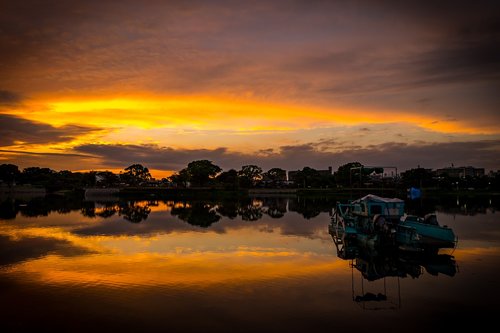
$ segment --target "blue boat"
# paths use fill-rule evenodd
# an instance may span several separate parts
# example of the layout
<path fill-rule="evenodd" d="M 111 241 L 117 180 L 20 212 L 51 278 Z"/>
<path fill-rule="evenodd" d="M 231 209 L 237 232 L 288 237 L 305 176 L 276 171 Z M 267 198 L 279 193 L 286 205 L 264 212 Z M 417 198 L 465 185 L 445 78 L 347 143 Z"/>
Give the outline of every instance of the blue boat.
<path fill-rule="evenodd" d="M 454 247 L 456 243 L 456 238 L 452 230 L 446 226 L 440 227 L 435 217 L 420 218 L 416 216 L 404 215 L 404 201 L 397 198 L 385 198 L 370 194 L 346 204 L 337 203 L 329 229 L 336 242 L 354 244 L 350 240 L 356 239 L 357 245 L 373 247 L 389 246 L 396 246 L 401 250 L 418 251 L 446 247 Z"/>
<path fill-rule="evenodd" d="M 405 215 L 400 218 L 400 224 L 408 227 L 415 228 L 420 238 L 420 243 L 428 247 L 449 248 L 455 247 L 457 242 L 457 238 L 452 229 L 445 225 L 440 227 L 435 214 L 429 214 L 423 217 L 411 215 Z"/>

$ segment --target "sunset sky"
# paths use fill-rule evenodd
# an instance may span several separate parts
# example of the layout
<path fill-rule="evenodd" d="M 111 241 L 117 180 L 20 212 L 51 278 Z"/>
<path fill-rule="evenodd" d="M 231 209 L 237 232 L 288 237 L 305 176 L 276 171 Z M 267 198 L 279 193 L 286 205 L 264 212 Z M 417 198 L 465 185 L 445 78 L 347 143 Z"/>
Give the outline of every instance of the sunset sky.
<path fill-rule="evenodd" d="M 430 168 L 471 165 L 492 170 L 500 169 L 500 8 L 497 1 L 448 1 L 401 3 L 397 1 L 100 1 L 20 1 L 0 0 L 0 163 L 13 163 L 20 167 L 39 166 L 60 170 L 120 170 L 135 162 L 146 165 L 158 178 L 179 170 L 192 160 L 209 159 L 225 170 L 255 163 L 266 170 L 274 166 L 293 171 L 307 166 L 324 169 L 355 161 L 368 165 L 391 165 L 402 170 L 419 166 Z"/>

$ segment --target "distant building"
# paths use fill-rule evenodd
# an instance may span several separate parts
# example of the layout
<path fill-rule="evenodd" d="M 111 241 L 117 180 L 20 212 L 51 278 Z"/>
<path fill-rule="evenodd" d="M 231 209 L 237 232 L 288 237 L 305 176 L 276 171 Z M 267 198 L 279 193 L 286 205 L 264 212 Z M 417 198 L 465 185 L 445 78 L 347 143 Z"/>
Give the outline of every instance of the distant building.
<path fill-rule="evenodd" d="M 326 170 L 317 170 L 318 173 L 322 176 L 328 176 L 332 175 L 332 168 L 331 166 Z"/>
<path fill-rule="evenodd" d="M 447 176 L 451 178 L 455 178 L 476 177 L 481 177 L 485 175 L 485 169 L 483 168 L 477 168 L 470 166 L 466 166 L 468 167 L 450 167 L 438 169 L 435 172 L 437 177 L 438 176 Z"/>
<path fill-rule="evenodd" d="M 268 174 L 264 172 L 261 182 L 266 185 L 275 184 L 273 185 L 284 184 L 287 180 L 287 174 L 286 170 L 284 170 L 280 169 L 279 171 L 274 173 L 272 178 L 270 178 Z"/>
<path fill-rule="evenodd" d="M 288 181 L 295 182 L 297 178 L 297 176 L 301 171 L 302 170 L 299 170 L 295 171 L 288 171 Z M 331 176 L 332 174 L 332 168 L 331 166 L 326 170 L 315 170 L 322 176 Z"/>
<path fill-rule="evenodd" d="M 490 170 L 489 174 L 488 172 L 488 177 L 493 178 L 500 176 L 500 170 L 494 171 L 495 170 Z"/>
<path fill-rule="evenodd" d="M 295 182 L 295 181 L 297 178 L 297 176 L 300 172 L 300 170 L 296 170 L 298 171 L 288 171 L 288 181 Z"/>
<path fill-rule="evenodd" d="M 95 183 L 98 184 L 102 183 L 106 180 L 106 176 L 105 175 L 100 173 L 96 173 L 95 176 Z"/>

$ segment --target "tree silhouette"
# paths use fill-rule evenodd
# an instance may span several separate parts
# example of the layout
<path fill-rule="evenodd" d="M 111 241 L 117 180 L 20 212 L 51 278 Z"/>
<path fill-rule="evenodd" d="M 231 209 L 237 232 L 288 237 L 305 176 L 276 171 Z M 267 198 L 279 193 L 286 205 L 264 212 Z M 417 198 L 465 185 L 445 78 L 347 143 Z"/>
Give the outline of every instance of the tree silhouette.
<path fill-rule="evenodd" d="M 107 171 L 103 171 L 95 174 L 96 179 L 95 182 L 97 185 L 104 186 L 113 186 L 119 183 L 119 177 L 115 174 L 113 172 Z M 149 174 L 149 178 L 151 177 Z"/>
<path fill-rule="evenodd" d="M 174 174 L 167 178 L 176 186 L 185 187 L 183 188 L 187 187 L 187 185 L 189 181 L 189 174 L 187 169 L 182 169 L 182 170 L 175 174 Z"/>
<path fill-rule="evenodd" d="M 339 167 L 337 171 L 334 175 L 336 183 L 345 186 L 351 186 L 352 183 L 359 182 L 359 180 L 361 173 L 362 164 L 358 162 L 350 162 Z M 357 169 L 351 169 L 355 167 Z"/>
<path fill-rule="evenodd" d="M 121 174 L 121 178 L 126 182 L 132 185 L 138 185 L 145 182 L 149 181 L 152 178 L 148 168 L 143 166 L 140 164 L 134 164 L 124 169 L 125 171 L 126 172 Z"/>
<path fill-rule="evenodd" d="M 194 185 L 198 186 L 202 186 L 206 185 L 209 179 L 213 178 L 223 170 L 219 166 L 215 165 L 209 160 L 195 160 L 197 161 L 190 162 L 187 167 L 187 174 L 189 175 L 189 179 Z"/>
<path fill-rule="evenodd" d="M 432 186 L 434 183 L 432 170 L 428 169 L 420 168 L 415 169 L 411 169 L 401 173 L 402 180 L 405 186 L 408 187 L 412 186 L 415 187 L 421 187 Z"/>
<path fill-rule="evenodd" d="M 280 168 L 272 168 L 263 174 L 263 179 L 271 183 L 272 186 L 277 186 L 281 184 L 286 181 L 286 171 Z"/>
<path fill-rule="evenodd" d="M 24 169 L 20 176 L 23 183 L 46 186 L 50 184 L 53 180 L 55 176 L 56 172 L 54 170 L 47 168 L 33 167 L 29 167 Z"/>
<path fill-rule="evenodd" d="M 256 183 L 262 179 L 262 170 L 259 166 L 253 165 L 244 165 L 240 171 L 238 171 L 238 175 L 240 178 L 240 185 L 243 187 L 251 187 L 256 185 Z"/>
<path fill-rule="evenodd" d="M 237 171 L 233 169 L 230 169 L 230 170 L 223 172 L 219 175 L 216 178 L 218 182 L 224 185 L 226 189 L 234 189 L 238 188 L 239 184 L 238 175 Z"/>
<path fill-rule="evenodd" d="M 20 173 L 18 166 L 11 164 L 3 164 L 1 165 L 0 166 L 0 180 L 1 180 L 10 186 L 14 185 L 17 178 L 19 177 Z"/>

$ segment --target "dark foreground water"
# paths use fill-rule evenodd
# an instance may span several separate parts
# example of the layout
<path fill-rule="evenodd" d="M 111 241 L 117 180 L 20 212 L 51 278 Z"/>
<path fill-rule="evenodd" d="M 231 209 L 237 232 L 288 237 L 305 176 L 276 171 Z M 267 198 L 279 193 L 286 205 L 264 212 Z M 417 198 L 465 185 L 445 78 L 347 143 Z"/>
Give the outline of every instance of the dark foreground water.
<path fill-rule="evenodd" d="M 500 299 L 500 226 L 498 197 L 464 198 L 452 197 L 410 202 L 406 208 L 411 212 L 425 213 L 436 210 L 439 222 L 453 228 L 459 239 L 457 248 L 424 258 L 389 257 L 359 258 L 353 261 L 340 259 L 328 230 L 330 214 L 337 198 L 257 198 L 214 200 L 170 200 L 93 202 L 57 197 L 31 200 L 6 200 L 0 206 L 0 326 L 2 332 L 28 331 L 53 332 L 123 331 L 152 332 L 337 332 L 343 331 L 444 332 L 466 327 L 480 327 L 497 321 Z"/>

